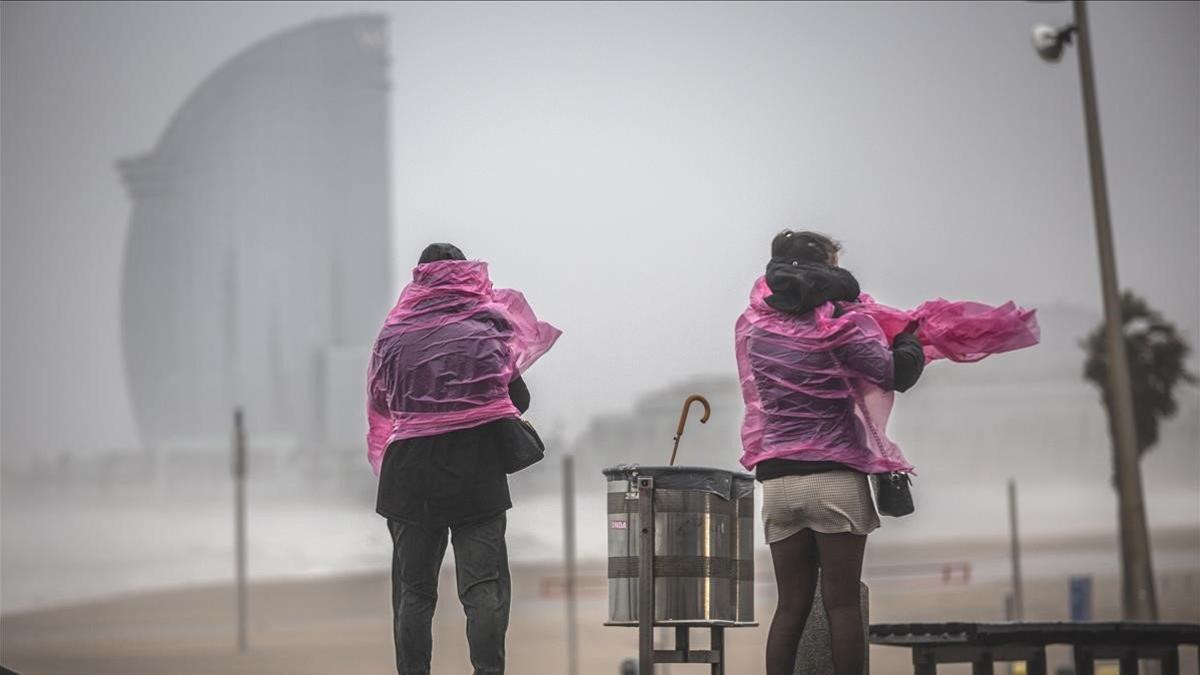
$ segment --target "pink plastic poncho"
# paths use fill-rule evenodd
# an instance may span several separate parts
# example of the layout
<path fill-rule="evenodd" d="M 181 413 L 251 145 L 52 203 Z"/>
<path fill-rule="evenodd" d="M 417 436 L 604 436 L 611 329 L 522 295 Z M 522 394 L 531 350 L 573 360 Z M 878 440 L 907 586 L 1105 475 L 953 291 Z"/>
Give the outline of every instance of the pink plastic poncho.
<path fill-rule="evenodd" d="M 893 361 L 890 346 L 894 337 L 914 321 L 927 360 L 978 361 L 986 356 L 1035 345 L 1040 337 L 1035 311 L 1019 308 L 1010 302 L 996 308 L 976 302 L 928 301 L 911 312 L 888 307 L 863 294 L 858 303 L 840 304 L 845 313 L 835 318 L 833 303 L 826 303 L 806 315 L 797 316 L 777 311 L 764 301 L 772 293 L 761 277 L 753 287 L 749 307 L 738 320 L 735 330 L 736 354 L 746 411 L 742 430 L 743 452 L 740 463 L 748 469 L 765 460 L 775 458 L 837 462 L 865 473 L 913 470 L 900 449 L 885 433 L 894 398 L 892 390 Z"/>
<path fill-rule="evenodd" d="M 434 435 L 520 415 L 508 395 L 508 384 L 551 348 L 562 332 L 546 322 L 539 322 L 520 291 L 492 288 L 485 262 L 448 260 L 421 264 L 413 270 L 413 281 L 404 288 L 395 307 L 390 311 L 375 344 L 368 379 L 368 460 L 378 475 L 387 446 L 395 440 Z"/>

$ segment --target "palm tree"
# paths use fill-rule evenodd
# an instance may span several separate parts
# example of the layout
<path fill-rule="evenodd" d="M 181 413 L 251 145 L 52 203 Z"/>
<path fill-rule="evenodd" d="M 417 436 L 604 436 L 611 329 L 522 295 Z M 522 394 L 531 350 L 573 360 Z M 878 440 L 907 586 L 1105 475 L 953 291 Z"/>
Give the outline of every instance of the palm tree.
<path fill-rule="evenodd" d="M 1197 377 L 1185 369 L 1185 362 L 1190 349 L 1175 326 L 1166 320 L 1143 299 L 1128 290 L 1121 297 L 1121 311 L 1130 376 L 1139 456 L 1156 443 L 1159 437 L 1159 425 L 1161 421 L 1174 415 L 1178 408 L 1174 395 L 1175 387 L 1181 382 L 1197 384 Z M 1084 366 L 1084 377 L 1100 389 L 1104 402 L 1108 406 L 1108 366 L 1103 322 L 1080 343 L 1087 353 Z"/>

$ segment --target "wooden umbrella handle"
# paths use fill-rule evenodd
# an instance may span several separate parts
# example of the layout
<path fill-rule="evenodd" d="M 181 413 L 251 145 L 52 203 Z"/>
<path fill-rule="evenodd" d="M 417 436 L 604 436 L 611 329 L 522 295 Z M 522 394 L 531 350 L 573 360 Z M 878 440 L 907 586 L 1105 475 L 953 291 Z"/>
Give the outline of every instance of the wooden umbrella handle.
<path fill-rule="evenodd" d="M 675 462 L 679 445 L 687 420 L 691 405 L 695 402 L 701 403 L 703 407 L 703 414 L 699 421 L 706 424 L 711 414 L 711 406 L 705 397 L 697 394 L 692 394 L 685 400 L 678 424 L 671 455 L 669 465 L 673 466 Z"/>

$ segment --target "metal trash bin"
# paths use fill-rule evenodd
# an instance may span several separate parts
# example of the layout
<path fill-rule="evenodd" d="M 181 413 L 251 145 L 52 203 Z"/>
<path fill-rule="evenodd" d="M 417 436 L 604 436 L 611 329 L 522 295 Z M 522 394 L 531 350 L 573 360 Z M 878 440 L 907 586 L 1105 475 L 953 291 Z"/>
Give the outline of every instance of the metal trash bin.
<path fill-rule="evenodd" d="M 654 477 L 654 624 L 670 626 L 732 626 L 754 624 L 754 560 L 753 556 L 754 480 L 750 474 L 708 468 L 623 465 L 604 470 L 608 485 L 607 494 L 609 625 L 638 626 L 640 535 L 638 477 Z"/>

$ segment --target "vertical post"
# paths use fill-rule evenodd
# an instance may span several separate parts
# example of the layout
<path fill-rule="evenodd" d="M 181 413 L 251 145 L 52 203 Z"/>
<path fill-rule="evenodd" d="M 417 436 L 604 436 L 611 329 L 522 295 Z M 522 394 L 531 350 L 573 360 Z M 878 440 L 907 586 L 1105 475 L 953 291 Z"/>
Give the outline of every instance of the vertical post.
<path fill-rule="evenodd" d="M 563 477 L 563 523 L 565 578 L 567 649 L 567 675 L 578 675 L 577 607 L 575 494 L 573 454 L 564 454 L 562 463 Z"/>
<path fill-rule="evenodd" d="M 726 671 L 725 664 L 726 656 L 725 643 L 724 626 L 715 626 L 711 628 L 710 646 L 710 650 L 716 653 L 717 657 L 717 661 L 711 664 L 711 675 L 725 675 Z"/>
<path fill-rule="evenodd" d="M 1089 646 L 1077 644 L 1073 648 L 1073 653 L 1075 672 L 1076 675 L 1095 675 L 1095 668 L 1093 654 Z"/>
<path fill-rule="evenodd" d="M 1161 671 L 1162 675 L 1179 675 L 1180 670 L 1179 661 L 1178 645 L 1170 645 L 1167 652 L 1161 657 Z"/>
<path fill-rule="evenodd" d="M 653 500 L 654 496 L 654 477 L 638 476 L 639 521 L 640 525 L 639 542 L 638 624 L 639 628 L 639 675 L 653 675 L 655 604 L 654 559 L 655 555 L 655 529 Z"/>
<path fill-rule="evenodd" d="M 234 427 L 232 471 L 235 491 L 234 515 L 235 525 L 235 563 L 237 602 L 237 636 L 239 652 L 246 652 L 247 641 L 246 558 L 245 490 L 246 460 L 245 434 L 243 412 L 240 407 L 234 410 Z"/>
<path fill-rule="evenodd" d="M 1126 619 L 1157 621 L 1157 608 L 1151 563 L 1130 379 L 1126 354 L 1102 148 L 1097 108 L 1086 0 L 1073 0 L 1081 84 L 1088 150 L 1092 197 L 1099 256 L 1104 307 L 1108 373 L 1108 411 L 1116 454 L 1122 570 L 1123 614 Z"/>
<path fill-rule="evenodd" d="M 1014 598 L 1014 593 L 1009 592 L 1005 594 L 1005 620 L 1009 622 L 1016 621 L 1015 603 Z M 1009 662 L 1007 670 L 1008 675 L 1012 675 L 1016 672 L 1015 668 L 1015 664 Z"/>
<path fill-rule="evenodd" d="M 912 649 L 913 671 L 915 675 L 937 675 L 937 663 L 933 647 L 915 646 Z"/>
<path fill-rule="evenodd" d="M 1119 657 L 1119 671 L 1120 675 L 1139 675 L 1139 660 L 1136 653 L 1132 648 L 1130 648 Z"/>
<path fill-rule="evenodd" d="M 1010 553 L 1012 569 L 1012 614 L 1010 618 L 1016 621 L 1024 621 L 1023 584 L 1020 561 L 1020 553 L 1018 523 L 1017 498 L 1015 479 L 1010 478 L 1008 482 L 1008 503 L 1010 534 Z"/>
<path fill-rule="evenodd" d="M 1045 647 L 1038 647 L 1032 656 L 1026 659 L 1026 675 L 1047 675 L 1047 660 L 1045 651 Z"/>

